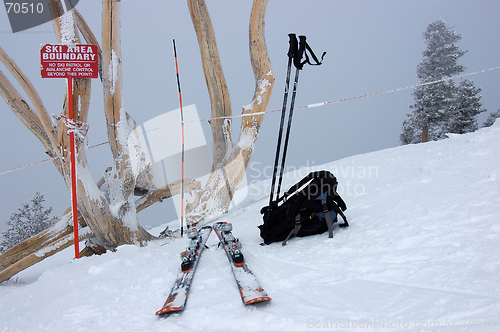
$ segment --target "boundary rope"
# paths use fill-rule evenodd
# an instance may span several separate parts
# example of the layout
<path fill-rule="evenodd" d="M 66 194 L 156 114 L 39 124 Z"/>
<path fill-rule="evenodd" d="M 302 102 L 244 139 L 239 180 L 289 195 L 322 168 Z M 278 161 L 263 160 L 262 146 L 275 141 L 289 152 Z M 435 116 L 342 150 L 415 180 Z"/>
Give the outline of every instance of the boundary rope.
<path fill-rule="evenodd" d="M 338 103 L 358 99 L 389 93 L 395 92 L 438 83 L 460 78 L 500 69 L 500 65 L 486 69 L 442 79 L 393 89 L 372 93 L 330 101 L 317 103 L 295 107 L 295 109 L 302 109 L 320 107 L 325 105 Z M 225 116 L 210 118 L 187 120 L 148 130 L 141 133 L 144 133 L 162 129 L 176 125 L 187 123 L 225 119 L 240 118 L 252 116 L 263 115 L 269 113 L 281 112 L 280 108 L 275 110 L 265 111 L 261 112 L 244 114 Z M 5 171 L 0 172 L 0 176 L 6 174 L 43 163 L 55 159 L 55 157 L 47 159 L 21 166 Z M 97 147 L 103 145 L 108 144 L 108 141 L 87 147 L 88 149 Z"/>

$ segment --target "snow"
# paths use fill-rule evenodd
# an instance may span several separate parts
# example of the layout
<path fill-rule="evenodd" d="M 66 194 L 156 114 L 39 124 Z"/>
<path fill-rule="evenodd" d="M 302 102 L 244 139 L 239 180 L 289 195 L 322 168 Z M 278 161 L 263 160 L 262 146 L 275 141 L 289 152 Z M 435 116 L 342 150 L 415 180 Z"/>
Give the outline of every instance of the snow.
<path fill-rule="evenodd" d="M 258 83 L 258 104 L 259 106 L 262 102 L 262 98 L 261 96 L 267 91 L 266 87 L 268 86 L 272 86 L 272 84 L 266 79 L 260 79 Z"/>
<path fill-rule="evenodd" d="M 81 162 L 77 162 L 77 175 L 78 179 L 83 185 L 85 189 L 85 193 L 91 200 L 96 201 L 101 201 L 103 198 L 103 194 L 96 185 L 91 173 L 88 167 Z M 72 223 L 72 220 L 69 220 L 70 224 Z"/>
<path fill-rule="evenodd" d="M 111 52 L 111 56 L 110 63 L 108 67 L 108 72 L 110 83 L 110 92 L 113 96 L 115 92 L 116 82 L 118 78 L 118 58 L 114 50 L 112 48 Z"/>
<path fill-rule="evenodd" d="M 72 261 L 72 247 L 18 274 L 13 280 L 0 284 L 0 331 L 282 331 L 391 330 L 440 331 L 456 329 L 460 331 L 496 331 L 500 321 L 500 181 L 500 120 L 493 126 L 467 135 L 454 135 L 443 141 L 404 146 L 352 157 L 315 167 L 335 171 L 340 183 L 339 189 L 348 206 L 346 214 L 351 226 L 344 229 L 335 228 L 335 237 L 329 240 L 327 234 L 291 239 L 285 247 L 278 243 L 262 247 L 257 227 L 262 221 L 259 211 L 267 202 L 269 180 L 249 187 L 251 194 L 237 207 L 218 219 L 233 222 L 234 233 L 241 241 L 246 261 L 272 300 L 268 305 L 243 306 L 223 249 L 217 248 L 217 238 L 213 233 L 198 265 L 185 312 L 158 319 L 154 314 L 163 305 L 178 270 L 180 252 L 187 246 L 188 238 L 155 241 L 146 247 L 122 246 L 116 252 Z M 285 187 L 294 184 L 312 168 L 295 170 L 285 175 Z"/>
<path fill-rule="evenodd" d="M 269 80 L 264 78 L 265 79 L 259 79 L 256 89 L 256 94 L 255 92 L 256 97 L 251 101 L 251 103 L 246 106 L 243 106 L 243 109 L 247 111 L 253 110 L 253 108 L 255 104 L 260 105 L 262 104 L 262 95 L 266 93 L 267 89 L 266 87 L 268 86 L 272 86 L 272 84 Z M 272 71 L 267 72 L 267 76 L 272 76 Z"/>
<path fill-rule="evenodd" d="M 49 246 L 45 247 L 42 248 L 34 253 L 37 257 L 42 257 L 46 255 L 48 253 L 53 251 L 66 244 L 67 240 L 63 238 L 57 241 L 53 244 Z M 79 229 L 79 236 L 85 236 L 93 234 L 90 228 L 90 227 L 84 227 Z M 71 241 L 75 241 L 73 236 Z"/>
<path fill-rule="evenodd" d="M 64 44 L 74 44 L 76 39 L 74 27 L 74 23 L 73 10 L 67 11 L 64 2 L 62 2 L 65 12 L 61 17 L 60 15 L 60 23 L 61 43 Z"/>
<path fill-rule="evenodd" d="M 253 149 L 254 146 L 256 141 L 257 136 L 256 129 L 255 127 L 248 127 L 243 130 L 243 131 L 240 136 L 238 143 L 238 145 L 242 150 Z"/>

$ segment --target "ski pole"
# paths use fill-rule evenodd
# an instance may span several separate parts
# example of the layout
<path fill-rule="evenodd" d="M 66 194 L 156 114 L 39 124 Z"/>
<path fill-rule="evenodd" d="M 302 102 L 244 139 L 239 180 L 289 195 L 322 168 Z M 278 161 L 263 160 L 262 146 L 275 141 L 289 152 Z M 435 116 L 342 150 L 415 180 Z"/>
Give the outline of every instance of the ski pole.
<path fill-rule="evenodd" d="M 299 36 L 299 41 L 300 39 L 298 50 L 295 56 L 294 60 L 294 64 L 296 68 L 296 72 L 294 82 L 292 95 L 290 109 L 288 117 L 287 131 L 286 132 L 281 166 L 280 169 L 281 170 L 279 179 L 278 184 L 277 191 L 278 199 L 280 193 L 283 175 L 283 172 L 286 158 L 289 139 L 292 121 L 295 100 L 298 83 L 299 75 L 300 70 L 303 68 L 303 64 L 301 60 L 306 48 L 306 36 Z"/>
<path fill-rule="evenodd" d="M 287 74 L 286 78 L 285 87 L 284 97 L 281 115 L 280 126 L 278 137 L 276 152 L 275 161 L 273 171 L 271 188 L 269 206 L 270 208 L 274 197 L 274 190 L 278 168 L 281 145 L 283 128 L 286 111 L 290 79 L 290 75 L 292 63 L 295 55 L 297 51 L 298 45 L 297 39 L 295 34 L 291 33 L 287 36 L 289 36 L 289 46 L 288 57 Z M 270 212 L 270 209 L 267 211 Z"/>
<path fill-rule="evenodd" d="M 177 84 L 178 88 L 180 109 L 181 123 L 181 210 L 180 231 L 181 237 L 183 237 L 184 217 L 184 174 L 185 152 L 184 125 L 184 121 L 182 101 L 180 81 L 179 74 L 177 58 L 175 39 L 173 39 L 173 46 L 175 62 L 176 70 Z"/>

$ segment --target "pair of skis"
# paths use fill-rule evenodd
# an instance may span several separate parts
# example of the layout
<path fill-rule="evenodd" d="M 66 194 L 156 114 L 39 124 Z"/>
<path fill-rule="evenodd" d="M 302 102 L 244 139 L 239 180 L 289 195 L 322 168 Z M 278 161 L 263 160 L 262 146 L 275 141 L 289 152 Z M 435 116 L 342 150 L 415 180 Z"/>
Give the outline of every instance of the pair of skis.
<path fill-rule="evenodd" d="M 270 301 L 271 299 L 265 292 L 256 278 L 247 265 L 242 254 L 240 241 L 234 237 L 232 233 L 232 224 L 224 222 L 218 222 L 212 226 L 207 226 L 203 227 L 198 230 L 194 228 L 187 232 L 190 241 L 185 251 L 181 253 L 181 266 L 177 277 L 166 301 L 163 307 L 155 313 L 158 315 L 162 315 L 170 313 L 179 312 L 185 309 L 186 304 L 189 291 L 198 262 L 205 247 L 206 242 L 213 229 L 217 235 L 230 263 L 234 277 L 239 289 L 242 300 L 245 305 L 262 302 Z"/>

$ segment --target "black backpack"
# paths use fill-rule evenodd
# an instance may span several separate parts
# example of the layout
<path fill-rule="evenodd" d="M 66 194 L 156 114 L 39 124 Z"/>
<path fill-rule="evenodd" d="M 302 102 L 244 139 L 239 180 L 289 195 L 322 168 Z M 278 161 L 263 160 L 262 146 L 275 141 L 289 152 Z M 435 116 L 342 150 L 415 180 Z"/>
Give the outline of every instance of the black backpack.
<path fill-rule="evenodd" d="M 282 245 L 286 245 L 286 243 L 291 237 L 296 236 L 301 237 L 311 235 L 324 233 L 328 230 L 330 239 L 333 235 L 333 225 L 337 220 L 337 215 L 341 215 L 345 223 L 338 225 L 341 227 L 349 227 L 348 222 L 343 212 L 347 209 L 346 204 L 336 191 L 338 183 L 336 177 L 327 170 L 311 172 L 299 182 L 290 188 L 282 197 L 272 202 L 270 206 L 267 206 L 261 209 L 264 223 L 258 227 L 260 228 L 260 235 L 263 239 L 265 244 L 269 244 L 273 242 L 283 241 Z"/>

